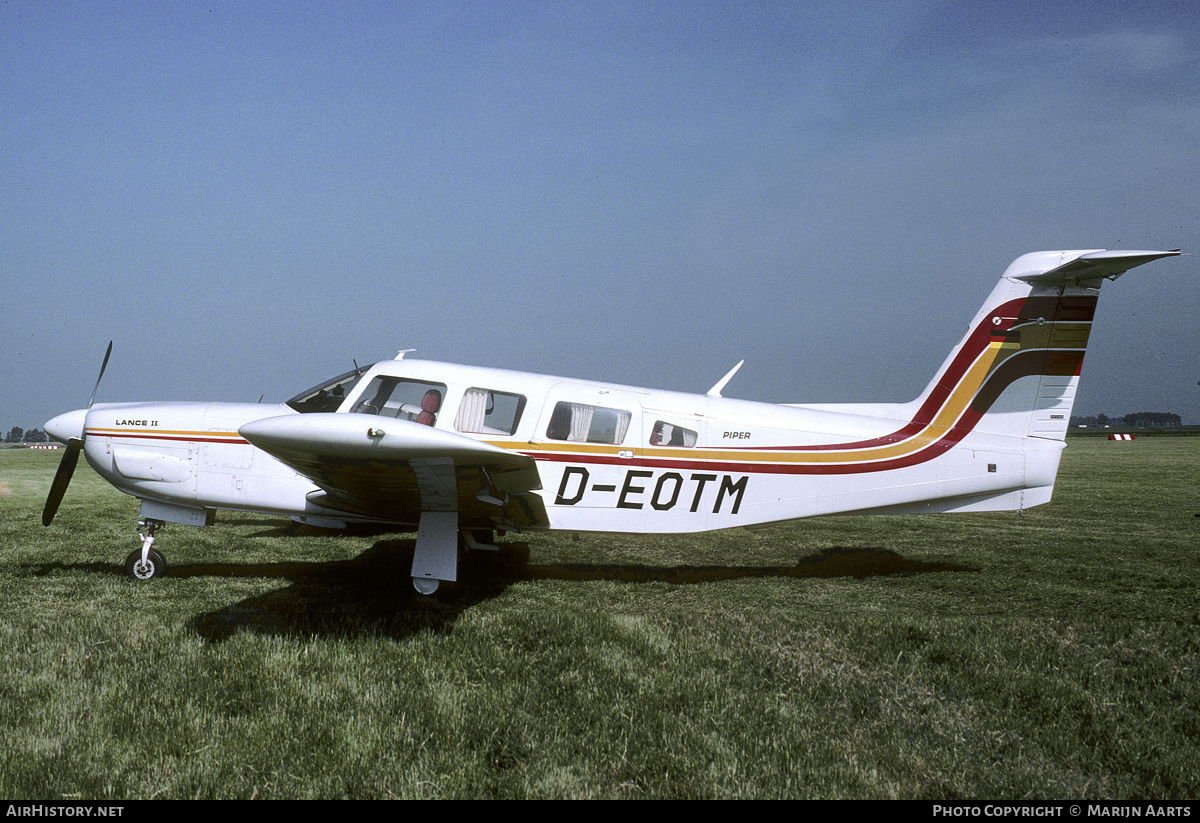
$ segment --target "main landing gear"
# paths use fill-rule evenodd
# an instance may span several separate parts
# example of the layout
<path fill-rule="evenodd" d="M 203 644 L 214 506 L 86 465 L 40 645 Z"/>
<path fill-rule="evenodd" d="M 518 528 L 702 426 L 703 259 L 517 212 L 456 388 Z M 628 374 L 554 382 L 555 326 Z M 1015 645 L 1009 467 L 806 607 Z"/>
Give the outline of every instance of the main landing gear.
<path fill-rule="evenodd" d="M 142 548 L 131 553 L 127 558 L 125 564 L 125 573 L 131 580 L 144 581 L 159 577 L 165 574 L 167 568 L 165 559 L 160 552 L 152 548 L 155 539 L 154 534 L 155 530 L 165 524 L 161 521 L 147 519 L 139 521 L 137 532 L 142 542 Z"/>
<path fill-rule="evenodd" d="M 441 581 L 454 582 L 457 578 L 457 565 L 460 549 L 498 551 L 498 547 L 492 542 L 493 536 L 491 530 L 459 530 L 458 512 L 427 511 L 422 513 L 419 523 L 411 574 L 413 587 L 420 595 L 432 595 L 439 589 Z"/>
<path fill-rule="evenodd" d="M 417 592 L 423 595 L 432 595 L 437 591 L 440 585 L 440 581 L 436 579 L 417 577 L 413 577 L 412 582 L 414 587 Z"/>

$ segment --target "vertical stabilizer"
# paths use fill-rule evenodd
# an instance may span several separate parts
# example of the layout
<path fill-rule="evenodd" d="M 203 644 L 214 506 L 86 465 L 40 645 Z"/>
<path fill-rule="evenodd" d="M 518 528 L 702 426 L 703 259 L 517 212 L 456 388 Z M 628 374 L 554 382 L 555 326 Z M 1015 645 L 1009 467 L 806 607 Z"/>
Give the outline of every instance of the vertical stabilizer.
<path fill-rule="evenodd" d="M 918 401 L 917 417 L 926 422 L 944 421 L 959 431 L 959 440 L 969 432 L 1005 436 L 1064 440 L 1072 408 L 1100 287 L 1104 279 L 1114 279 L 1133 267 L 1164 257 L 1179 255 L 1179 251 L 1066 250 L 1026 253 L 1011 264 L 973 320 L 967 332 Z"/>

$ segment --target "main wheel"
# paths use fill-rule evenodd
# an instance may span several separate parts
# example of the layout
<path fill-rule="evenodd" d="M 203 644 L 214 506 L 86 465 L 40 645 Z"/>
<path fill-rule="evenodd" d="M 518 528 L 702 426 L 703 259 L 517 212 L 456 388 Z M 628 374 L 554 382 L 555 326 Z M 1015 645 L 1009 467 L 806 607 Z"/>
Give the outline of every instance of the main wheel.
<path fill-rule="evenodd" d="M 142 551 L 139 549 L 132 552 L 127 558 L 125 565 L 125 571 L 130 580 L 143 581 L 164 575 L 167 568 L 165 560 L 162 554 L 156 550 L 152 549 L 148 552 L 146 560 L 142 561 Z"/>
<path fill-rule="evenodd" d="M 413 577 L 412 579 L 413 585 L 417 592 L 423 595 L 431 595 L 439 589 L 440 581 L 436 579 Z"/>

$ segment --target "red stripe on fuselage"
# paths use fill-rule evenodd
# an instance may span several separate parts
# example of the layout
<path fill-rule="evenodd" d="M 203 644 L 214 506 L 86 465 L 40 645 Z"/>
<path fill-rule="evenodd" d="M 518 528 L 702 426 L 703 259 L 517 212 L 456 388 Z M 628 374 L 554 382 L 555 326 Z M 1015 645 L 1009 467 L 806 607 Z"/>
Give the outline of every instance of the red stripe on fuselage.
<path fill-rule="evenodd" d="M 765 463 L 758 461 L 711 461 L 699 456 L 695 460 L 653 457 L 623 458 L 616 456 L 526 452 L 535 460 L 603 465 L 619 465 L 666 469 L 684 469 L 753 474 L 840 475 L 894 470 L 927 462 L 952 448 L 970 433 L 1005 389 L 1019 378 L 1039 375 L 1076 376 L 1081 372 L 1084 350 L 1033 349 L 1014 353 L 995 366 L 956 421 L 937 438 L 905 455 L 871 461 L 839 463 Z M 797 454 L 843 450 L 848 451 L 889 445 L 914 437 L 928 428 L 977 359 L 996 338 L 1007 338 L 1014 328 L 1036 320 L 1036 314 L 1067 322 L 1091 321 L 1096 301 L 1094 297 L 1042 298 L 1010 301 L 992 310 L 972 332 L 909 423 L 894 432 L 867 440 L 820 445 L 749 447 L 724 446 L 721 451 L 770 452 Z"/>
<path fill-rule="evenodd" d="M 89 437 L 105 437 L 119 439 L 151 440 L 158 441 L 170 441 L 182 443 L 218 443 L 234 445 L 251 445 L 243 438 L 230 438 L 195 436 L 187 436 L 126 432 L 116 432 L 109 430 L 88 430 L 85 434 Z"/>

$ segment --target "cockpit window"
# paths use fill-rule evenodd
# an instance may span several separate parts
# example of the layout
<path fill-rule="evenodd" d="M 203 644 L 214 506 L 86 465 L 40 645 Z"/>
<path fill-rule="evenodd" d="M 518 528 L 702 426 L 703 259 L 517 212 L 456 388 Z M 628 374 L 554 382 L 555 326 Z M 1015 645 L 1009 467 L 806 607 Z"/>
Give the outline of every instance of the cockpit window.
<path fill-rule="evenodd" d="M 374 414 L 412 421 L 434 426 L 447 390 L 444 384 L 381 376 L 373 379 L 351 411 L 362 414 Z"/>
<path fill-rule="evenodd" d="M 311 388 L 287 401 L 288 406 L 301 413 L 322 412 L 333 412 L 337 410 L 345 398 L 357 383 L 360 378 L 371 366 L 367 366 L 345 373 Z"/>

